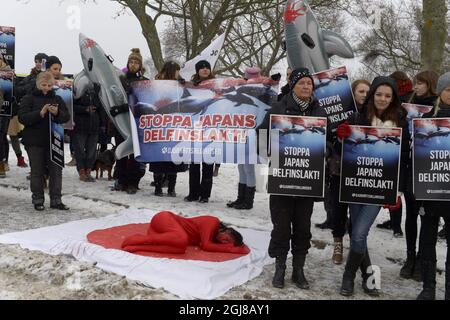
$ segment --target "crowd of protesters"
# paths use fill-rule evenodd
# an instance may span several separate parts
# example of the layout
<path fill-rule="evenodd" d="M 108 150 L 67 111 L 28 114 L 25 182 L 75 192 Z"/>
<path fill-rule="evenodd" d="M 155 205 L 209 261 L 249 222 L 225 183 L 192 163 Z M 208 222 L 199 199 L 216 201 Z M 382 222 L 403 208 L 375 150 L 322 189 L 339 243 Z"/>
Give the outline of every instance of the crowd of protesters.
<path fill-rule="evenodd" d="M 379 296 L 380 292 L 368 284 L 371 262 L 367 241 L 370 230 L 382 206 L 343 203 L 339 201 L 341 148 L 342 140 L 350 135 L 350 125 L 357 125 L 403 129 L 398 201 L 396 205 L 384 206 L 390 213 L 390 219 L 376 227 L 392 230 L 395 237 L 402 237 L 402 198 L 406 206 L 405 234 L 406 262 L 399 271 L 399 277 L 423 282 L 423 289 L 417 299 L 435 299 L 436 285 L 436 245 L 438 237 L 447 238 L 447 261 L 445 267 L 445 299 L 450 299 L 450 234 L 445 226 L 450 226 L 450 201 L 416 201 L 412 187 L 412 166 L 409 130 L 406 115 L 401 106 L 402 102 L 433 106 L 432 110 L 423 117 L 450 118 L 450 73 L 439 75 L 432 71 L 422 71 L 410 79 L 406 73 L 397 71 L 388 76 L 377 77 L 371 82 L 365 79 L 353 81 L 352 89 L 357 111 L 346 121 L 341 123 L 335 134 L 328 130 L 327 139 L 327 190 L 324 202 L 327 213 L 327 220 L 316 227 L 330 230 L 335 245 L 331 261 L 338 265 L 344 262 L 343 240 L 347 232 L 350 238 L 350 249 L 347 255 L 340 293 L 345 296 L 353 296 L 356 273 L 361 270 L 363 291 L 371 296 Z M 59 124 L 69 121 L 69 112 L 63 100 L 54 93 L 54 81 L 63 79 L 62 62 L 56 57 L 40 53 L 35 56 L 35 65 L 28 76 L 14 82 L 15 96 L 10 117 L 0 116 L 0 178 L 6 177 L 9 169 L 9 140 L 17 158 L 17 166 L 28 167 L 22 152 L 21 143 L 25 146 L 31 169 L 29 178 L 34 208 L 38 211 L 45 210 L 44 190 L 48 180 L 50 207 L 57 210 L 70 210 L 62 201 L 62 169 L 49 160 L 49 117 Z M 285 287 L 285 275 L 288 252 L 292 251 L 292 281 L 301 289 L 308 290 L 311 286 L 305 274 L 305 263 L 311 240 L 311 218 L 314 208 L 314 198 L 270 195 L 269 209 L 273 226 L 268 254 L 276 260 L 272 285 L 277 288 Z M 96 158 L 108 149 L 108 143 L 113 148 L 124 140 L 104 112 L 97 92 L 93 88 L 73 102 L 74 129 L 69 131 L 72 159 L 69 164 L 75 164 L 81 182 L 91 183 L 96 181 L 92 174 Z M 167 183 L 167 196 L 176 197 L 177 174 L 189 171 L 189 189 L 184 199 L 188 202 L 207 203 L 211 197 L 214 179 L 220 164 L 214 163 L 177 164 L 170 162 L 155 162 L 148 165 L 153 174 L 154 196 L 164 196 L 163 189 Z M 322 117 L 326 116 L 314 95 L 314 79 L 307 68 L 288 69 L 286 84 L 259 129 L 269 129 L 270 114 Z M 147 164 L 136 161 L 133 155 L 117 160 L 113 176 L 114 180 L 113 190 L 136 195 L 141 179 L 145 176 Z M 252 210 L 256 187 L 255 164 L 238 164 L 239 181 L 236 200 L 227 203 L 228 207 L 243 210 Z M 195 64 L 196 73 L 188 80 L 180 78 L 180 64 L 168 60 L 156 76 L 155 80 L 175 80 L 183 84 L 190 80 L 195 87 L 215 77 L 210 62 L 203 60 Z M 147 80 L 140 49 L 132 49 L 124 72 L 120 79 L 127 94 L 132 91 L 131 82 Z M 244 79 L 262 78 L 260 68 L 246 68 Z M 0 55 L 0 72 L 11 70 Z M 281 75 L 272 75 L 272 84 L 279 82 Z M 438 231 L 441 216 L 445 222 L 444 229 Z M 117 112 L 129 112 L 126 106 Z M 3 101 L 3 92 L 0 92 L 0 106 Z M 420 229 L 418 223 L 419 215 L 421 220 Z"/>

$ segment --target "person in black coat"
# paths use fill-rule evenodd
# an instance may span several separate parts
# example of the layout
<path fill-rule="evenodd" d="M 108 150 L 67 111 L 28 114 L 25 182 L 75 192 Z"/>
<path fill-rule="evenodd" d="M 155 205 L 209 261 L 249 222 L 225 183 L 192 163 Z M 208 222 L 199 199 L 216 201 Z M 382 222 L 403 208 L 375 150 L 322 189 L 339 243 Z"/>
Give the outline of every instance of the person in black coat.
<path fill-rule="evenodd" d="M 213 184 L 214 163 L 207 163 L 203 162 L 201 163 L 191 163 L 189 166 L 189 194 L 183 199 L 188 202 L 198 201 L 201 203 L 208 203 L 210 198 Z M 205 60 L 200 60 L 195 66 L 196 70 L 196 74 L 192 76 L 191 82 L 196 86 L 197 86 L 203 81 L 215 78 L 212 72 L 210 63 Z"/>
<path fill-rule="evenodd" d="M 424 208 L 425 214 L 422 218 L 422 222 L 420 236 L 420 241 L 422 248 L 421 269 L 423 284 L 423 289 L 417 298 L 419 300 L 434 300 L 436 297 L 436 261 L 437 263 L 436 249 L 439 221 L 441 217 L 444 219 L 446 227 L 450 225 L 450 201 L 424 201 Z M 439 97 L 437 101 L 435 110 L 432 113 L 431 117 L 436 118 L 450 118 L 450 71 L 438 78 L 437 87 L 437 93 Z M 445 269 L 445 300 L 450 300 L 450 235 L 448 231 L 446 234 L 447 247 Z"/>
<path fill-rule="evenodd" d="M 70 209 L 61 202 L 62 176 L 62 169 L 50 160 L 50 116 L 53 121 L 61 124 L 67 122 L 70 118 L 68 110 L 62 98 L 54 94 L 53 86 L 55 81 L 53 76 L 49 72 L 45 72 L 38 75 L 36 81 L 36 88 L 31 94 L 27 95 L 22 99 L 18 115 L 20 121 L 25 127 L 23 133 L 23 143 L 25 146 L 30 160 L 31 172 L 30 186 L 32 194 L 32 202 L 36 210 L 41 211 L 45 209 L 44 204 L 44 176 L 47 167 L 49 172 L 49 181 L 50 207 L 54 209 L 65 210 Z"/>
<path fill-rule="evenodd" d="M 74 100 L 74 119 L 75 125 L 72 136 L 74 139 L 74 153 L 80 180 L 86 182 L 93 182 L 96 180 L 90 175 L 95 162 L 97 145 L 100 127 L 100 120 L 101 104 L 96 93 L 89 88 L 83 96 L 78 99 Z"/>
<path fill-rule="evenodd" d="M 409 156 L 409 141 L 410 137 L 408 123 L 405 116 L 400 109 L 401 102 L 397 92 L 397 87 L 395 81 L 388 77 L 376 77 L 372 83 L 363 108 L 359 113 L 355 113 L 350 117 L 348 122 L 340 124 L 336 133 L 339 139 L 343 139 L 349 137 L 352 132 L 348 124 L 355 125 L 392 128 L 392 127 L 402 127 L 399 191 L 404 193 L 406 182 L 405 177 Z M 367 239 L 370 229 L 382 207 L 378 205 L 356 204 L 349 204 L 352 229 L 351 234 L 351 243 L 350 250 L 346 264 L 341 287 L 340 293 L 345 296 L 351 296 L 354 292 L 354 280 L 358 269 L 361 268 L 363 281 L 362 285 L 364 292 L 372 296 L 378 296 L 380 292 L 375 288 L 370 289 L 367 285 L 367 281 L 371 275 L 367 272 L 371 264 L 370 258 L 367 246 Z M 397 202 L 397 207 L 401 200 L 399 195 Z M 358 202 L 356 198 L 354 203 Z"/>
<path fill-rule="evenodd" d="M 293 255 L 293 267 L 292 280 L 300 289 L 309 289 L 309 284 L 304 274 L 304 267 L 306 256 L 311 245 L 310 241 L 312 237 L 310 229 L 311 227 L 311 217 L 313 210 L 314 198 L 292 196 L 270 195 L 270 210 L 273 227 L 271 234 L 271 238 L 268 250 L 269 256 L 276 259 L 276 268 L 272 282 L 273 287 L 284 288 L 284 282 L 287 256 L 290 248 Z M 282 100 L 273 106 L 266 115 L 259 129 L 270 131 L 270 114 L 301 116 L 326 117 L 325 111 L 321 108 L 313 95 L 314 83 L 312 76 L 307 68 L 300 68 L 293 71 L 289 82 L 290 88 L 290 92 L 282 98 Z"/>
<path fill-rule="evenodd" d="M 135 194 L 139 188 L 139 182 L 145 174 L 146 164 L 135 161 L 134 154 L 132 154 L 117 161 L 114 174 L 117 179 L 115 183 L 114 190 L 119 191 L 125 191 L 129 194 Z M 132 52 L 128 58 L 126 73 L 120 77 L 122 85 L 128 95 L 132 92 L 132 82 L 144 80 L 149 80 L 142 75 L 145 71 L 141 54 L 139 49 L 136 48 L 131 50 Z M 118 145 L 125 140 L 117 130 L 116 131 L 114 136 L 116 145 Z M 118 113 L 129 112 L 129 105 L 125 108 L 121 108 Z"/>

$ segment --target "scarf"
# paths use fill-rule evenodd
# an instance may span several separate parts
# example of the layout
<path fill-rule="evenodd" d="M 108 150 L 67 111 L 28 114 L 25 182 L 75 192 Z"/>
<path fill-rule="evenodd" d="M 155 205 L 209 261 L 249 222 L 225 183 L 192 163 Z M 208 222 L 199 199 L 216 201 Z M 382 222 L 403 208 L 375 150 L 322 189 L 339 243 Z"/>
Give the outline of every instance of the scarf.
<path fill-rule="evenodd" d="M 299 108 L 301 112 L 305 112 L 308 108 L 310 105 L 310 100 L 308 101 L 303 100 L 298 97 L 295 93 L 296 92 L 292 92 L 292 96 L 294 100 Z"/>

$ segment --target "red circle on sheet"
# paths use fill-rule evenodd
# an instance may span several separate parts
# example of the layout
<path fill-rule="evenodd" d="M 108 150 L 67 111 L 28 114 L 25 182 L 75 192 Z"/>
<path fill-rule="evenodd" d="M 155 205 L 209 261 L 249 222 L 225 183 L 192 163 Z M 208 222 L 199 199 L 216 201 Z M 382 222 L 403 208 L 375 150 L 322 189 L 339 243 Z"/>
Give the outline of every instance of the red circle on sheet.
<path fill-rule="evenodd" d="M 146 235 L 150 224 L 146 223 L 147 224 L 132 224 L 94 231 L 88 234 L 87 237 L 88 242 L 94 244 L 99 245 L 107 249 L 113 249 L 122 250 L 121 245 L 125 238 L 134 235 L 139 234 Z M 150 257 L 161 258 L 166 258 L 186 260 L 195 260 L 211 262 L 221 262 L 233 260 L 246 255 L 244 254 L 225 253 L 217 252 L 209 252 L 201 250 L 198 246 L 189 246 L 184 254 L 173 254 L 149 252 L 134 252 L 134 254 Z"/>

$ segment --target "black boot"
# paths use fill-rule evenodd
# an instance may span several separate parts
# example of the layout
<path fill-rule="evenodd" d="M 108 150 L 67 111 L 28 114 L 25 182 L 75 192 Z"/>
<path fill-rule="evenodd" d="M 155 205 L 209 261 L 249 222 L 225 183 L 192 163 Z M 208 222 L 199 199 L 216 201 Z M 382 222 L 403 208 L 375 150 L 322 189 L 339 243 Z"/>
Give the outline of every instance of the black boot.
<path fill-rule="evenodd" d="M 450 261 L 447 261 L 446 263 L 445 280 L 445 300 L 450 300 Z"/>
<path fill-rule="evenodd" d="M 306 255 L 294 255 L 293 258 L 293 265 L 292 280 L 295 284 L 295 285 L 301 289 L 305 289 L 306 290 L 310 289 L 309 283 L 305 277 L 304 272 L 304 267 Z"/>
<path fill-rule="evenodd" d="M 171 197 L 176 197 L 175 186 L 176 186 L 177 176 L 176 174 L 169 174 L 167 175 L 168 185 L 168 196 Z"/>
<path fill-rule="evenodd" d="M 231 201 L 227 203 L 227 206 L 231 208 L 244 202 L 245 194 L 246 184 L 243 184 L 239 183 L 238 186 L 238 196 L 236 200 L 231 202 Z"/>
<path fill-rule="evenodd" d="M 420 253 L 417 253 L 417 255 L 415 261 L 414 270 L 412 275 L 412 279 L 419 282 L 422 282 L 422 273 L 421 269 L 422 265 L 421 260 Z"/>
<path fill-rule="evenodd" d="M 154 174 L 155 190 L 154 194 L 156 195 L 154 196 L 163 196 L 163 192 L 162 188 L 164 177 L 164 175 L 162 174 Z"/>
<path fill-rule="evenodd" d="M 435 300 L 436 282 L 436 261 L 422 260 L 421 263 L 421 267 L 423 282 L 423 289 L 417 298 L 417 300 Z"/>
<path fill-rule="evenodd" d="M 379 289 L 374 288 L 370 289 L 368 286 L 367 282 L 369 278 L 369 277 L 373 275 L 373 273 L 368 273 L 368 268 L 372 265 L 368 251 L 367 250 L 361 263 L 360 268 L 362 275 L 362 287 L 365 293 L 369 295 L 374 297 L 378 297 L 380 294 L 378 290 Z"/>
<path fill-rule="evenodd" d="M 400 271 L 400 277 L 407 279 L 411 279 L 413 275 L 414 271 L 415 264 L 416 260 L 416 253 L 413 251 L 408 251 L 407 254 L 407 259 L 405 263 L 402 267 Z"/>
<path fill-rule="evenodd" d="M 253 208 L 254 198 L 256 187 L 248 187 L 248 185 L 245 189 L 245 194 L 244 201 L 240 204 L 234 206 L 235 209 L 244 210 L 249 210 Z"/>
<path fill-rule="evenodd" d="M 287 257 L 285 256 L 281 256 L 276 258 L 275 271 L 272 282 L 273 287 L 278 288 L 284 288 L 285 282 L 285 277 L 286 261 Z"/>
<path fill-rule="evenodd" d="M 344 296 L 352 296 L 354 292 L 354 280 L 358 269 L 361 265 L 361 263 L 364 258 L 365 254 L 358 253 L 350 249 L 347 260 L 344 273 L 341 287 L 340 294 Z"/>

